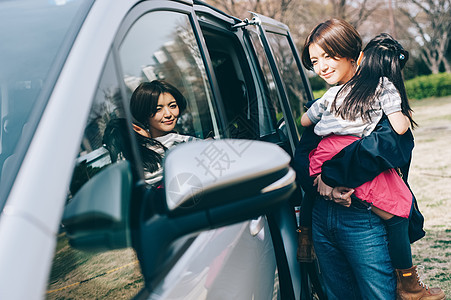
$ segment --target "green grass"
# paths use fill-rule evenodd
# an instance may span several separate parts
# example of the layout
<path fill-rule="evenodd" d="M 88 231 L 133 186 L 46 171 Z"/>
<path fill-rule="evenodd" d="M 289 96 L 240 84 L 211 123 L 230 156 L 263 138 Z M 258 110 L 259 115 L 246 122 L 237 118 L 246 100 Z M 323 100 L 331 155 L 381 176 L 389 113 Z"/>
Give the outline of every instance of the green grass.
<path fill-rule="evenodd" d="M 437 106 L 439 106 L 450 102 L 451 100 L 451 96 L 447 96 L 443 97 L 431 97 L 418 100 L 416 99 L 409 99 L 409 102 L 410 104 L 413 108 L 418 107 L 422 107 L 426 106 L 428 107 L 432 105 Z"/>
<path fill-rule="evenodd" d="M 427 98 L 419 100 L 411 100 L 410 104 L 414 111 L 414 118 L 420 126 L 414 131 L 415 143 L 412 165 L 409 177 L 409 182 L 417 198 L 420 208 L 425 218 L 425 224 L 426 236 L 412 245 L 413 263 L 419 265 L 424 265 L 422 280 L 431 287 L 441 287 L 447 296 L 451 297 L 451 196 L 449 192 L 451 173 L 450 174 L 451 158 L 448 146 L 451 139 L 451 96 L 436 98 Z"/>
<path fill-rule="evenodd" d="M 439 229 L 428 229 L 425 237 L 412 245 L 413 260 L 415 265 L 416 264 L 424 266 L 422 277 L 423 281 L 431 287 L 441 287 L 447 296 L 451 295 L 451 266 L 450 262 L 451 250 L 450 243 L 451 245 L 451 232 L 447 229 L 437 230 Z"/>

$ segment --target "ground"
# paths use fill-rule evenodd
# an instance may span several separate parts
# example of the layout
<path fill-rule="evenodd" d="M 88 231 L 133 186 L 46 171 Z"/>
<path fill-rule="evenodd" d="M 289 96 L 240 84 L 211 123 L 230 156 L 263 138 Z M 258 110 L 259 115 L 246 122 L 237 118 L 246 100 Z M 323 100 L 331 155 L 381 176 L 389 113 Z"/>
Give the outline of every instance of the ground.
<path fill-rule="evenodd" d="M 424 266 L 422 277 L 424 282 L 432 287 L 439 286 L 445 291 L 447 298 L 451 298 L 451 157 L 449 148 L 451 141 L 451 97 L 444 97 L 410 101 L 414 112 L 414 118 L 420 127 L 414 130 L 415 144 L 410 174 L 408 181 L 417 199 L 419 207 L 425 218 L 425 226 L 426 236 L 412 245 L 413 263 Z"/>

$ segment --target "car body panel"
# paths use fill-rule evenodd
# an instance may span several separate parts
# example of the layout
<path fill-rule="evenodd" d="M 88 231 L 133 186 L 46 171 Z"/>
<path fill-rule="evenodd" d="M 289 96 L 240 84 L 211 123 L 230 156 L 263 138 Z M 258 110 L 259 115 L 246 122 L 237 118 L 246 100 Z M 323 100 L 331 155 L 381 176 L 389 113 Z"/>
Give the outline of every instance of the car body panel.
<path fill-rule="evenodd" d="M 14 256 L 0 255 L 0 264 L 2 268 L 9 269 L 12 273 L 2 274 L 0 292 L 3 299 L 14 299 L 17 295 L 17 286 L 8 279 L 21 277 L 29 272 L 31 265 L 24 263 L 24 259 L 39 263 L 31 270 L 46 270 L 43 274 L 28 281 L 26 293 L 37 298 L 43 295 L 58 229 L 65 198 L 73 167 L 75 157 L 98 79 L 111 44 L 122 18 L 135 1 L 121 1 L 120 5 L 110 6 L 108 1 L 97 1 L 92 8 L 78 36 L 57 82 L 10 193 L 4 214 L 0 220 L 0 239 L 2 243 L 12 245 L 19 235 L 23 240 L 35 239 L 37 245 L 45 245 L 45 247 L 34 247 L 31 253 L 29 247 L 20 247 L 14 250 Z M 33 231 L 25 230 L 20 234 L 19 228 L 30 228 L 31 225 Z M 29 201 L 37 196 L 39 201 Z M 61 151 L 57 149 L 71 149 L 71 151 Z M 41 176 L 44 169 L 46 176 Z M 49 161 L 55 161 L 49 165 Z M 49 149 L 48 145 L 54 146 Z M 39 236 L 44 240 L 39 240 Z"/>
<path fill-rule="evenodd" d="M 249 221 L 239 224 L 201 233 L 194 241 L 189 248 L 177 262 L 167 275 L 162 283 L 153 290 L 149 299 L 245 299 L 251 299 L 253 295 L 259 299 L 265 299 L 262 295 L 266 295 L 266 299 L 272 299 L 272 294 L 276 269 L 275 259 L 268 227 L 264 227 L 255 235 L 251 235 Z M 248 278 L 244 283 L 242 278 Z"/>
<path fill-rule="evenodd" d="M 93 5 L 78 34 L 46 106 L 15 180 L 0 218 L 0 264 L 5 271 L 0 271 L 0 299 L 41 299 L 45 295 L 57 241 L 61 231 L 61 220 L 65 207 L 68 190 L 84 130 L 102 71 L 110 52 L 118 60 L 117 50 L 126 32 L 142 11 L 155 9 L 181 11 L 189 13 L 215 100 L 217 118 L 214 123 L 221 132 L 226 128 L 223 105 L 213 68 L 202 32 L 202 14 L 211 17 L 211 24 L 219 30 L 230 26 L 240 22 L 236 18 L 228 16 L 198 2 L 157 0 L 153 1 L 121 0 L 113 3 L 107 0 L 97 0 Z M 270 299 L 274 296 L 300 299 L 300 277 L 299 266 L 295 260 L 296 240 L 293 212 L 289 204 L 285 203 L 276 213 L 236 224 L 194 233 L 178 240 L 182 250 L 169 254 L 171 263 L 162 270 L 161 276 L 151 288 L 148 299 L 171 299 L 175 298 L 194 299 L 216 299 L 223 297 L 230 299 Z M 249 65 L 256 94 L 262 97 L 263 92 L 254 67 L 257 63 L 245 37 L 245 30 L 237 29 L 235 33 Z M 286 100 L 282 92 L 283 104 L 290 134 L 289 147 L 293 153 L 297 135 Z M 265 26 L 274 25 L 277 30 L 289 30 L 286 26 L 273 20 L 260 16 Z M 279 293 L 279 279 L 283 290 Z M 272 56 L 268 45 L 268 56 Z M 277 71 L 275 67 L 273 71 L 277 78 Z"/>

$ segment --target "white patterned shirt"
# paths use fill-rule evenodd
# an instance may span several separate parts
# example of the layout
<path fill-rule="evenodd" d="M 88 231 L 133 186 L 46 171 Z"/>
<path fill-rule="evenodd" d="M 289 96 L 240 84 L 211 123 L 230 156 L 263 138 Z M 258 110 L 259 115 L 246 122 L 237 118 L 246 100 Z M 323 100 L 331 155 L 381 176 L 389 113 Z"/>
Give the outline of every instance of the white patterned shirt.
<path fill-rule="evenodd" d="M 198 139 L 192 136 L 183 135 L 176 133 L 169 133 L 164 136 L 153 138 L 162 144 L 168 149 L 181 143 L 192 141 Z M 161 166 L 157 171 L 153 172 L 144 172 L 145 182 L 150 185 L 154 184 L 158 182 L 162 179 L 163 175 L 163 169 Z M 148 146 L 148 148 L 156 152 L 163 158 L 165 154 L 165 150 L 160 147 L 156 147 Z"/>
<path fill-rule="evenodd" d="M 360 137 L 367 136 L 372 132 L 382 117 L 384 113 L 387 115 L 401 111 L 401 98 L 399 93 L 394 84 L 385 77 L 382 77 L 376 90 L 377 98 L 373 100 L 372 108 L 370 112 L 371 121 L 364 121 L 361 117 L 357 117 L 354 121 L 346 120 L 339 116 L 331 112 L 331 106 L 338 92 L 342 86 L 335 86 L 331 88 L 319 99 L 313 103 L 306 113 L 309 118 L 315 126 L 314 133 L 320 136 L 326 136 L 331 134 L 342 135 L 351 135 Z M 347 93 L 343 93 L 337 98 L 336 107 L 340 107 Z"/>

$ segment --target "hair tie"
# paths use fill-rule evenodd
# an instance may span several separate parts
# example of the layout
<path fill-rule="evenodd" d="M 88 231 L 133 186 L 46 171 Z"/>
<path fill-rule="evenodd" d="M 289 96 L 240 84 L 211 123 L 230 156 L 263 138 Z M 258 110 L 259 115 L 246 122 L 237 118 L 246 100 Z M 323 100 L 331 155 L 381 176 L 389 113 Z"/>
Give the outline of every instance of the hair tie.
<path fill-rule="evenodd" d="M 401 60 L 404 60 L 405 59 L 405 55 L 401 53 L 399 56 L 400 61 Z"/>

